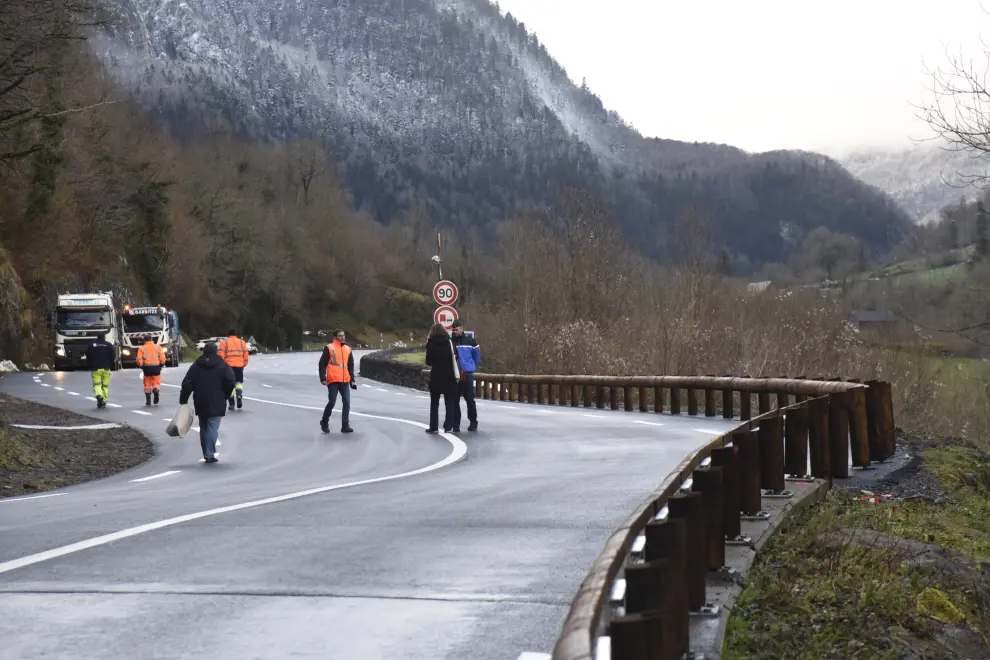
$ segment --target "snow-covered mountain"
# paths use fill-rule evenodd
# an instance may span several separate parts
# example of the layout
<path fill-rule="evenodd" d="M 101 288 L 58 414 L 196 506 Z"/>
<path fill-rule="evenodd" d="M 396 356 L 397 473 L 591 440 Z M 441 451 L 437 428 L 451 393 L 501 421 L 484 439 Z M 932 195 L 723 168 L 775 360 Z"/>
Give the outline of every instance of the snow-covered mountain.
<path fill-rule="evenodd" d="M 966 152 L 951 150 L 940 144 L 925 143 L 914 147 L 891 151 L 866 151 L 853 153 L 839 160 L 851 173 L 865 182 L 886 192 L 918 222 L 926 223 L 936 218 L 940 209 L 951 204 L 957 204 L 963 197 L 970 201 L 978 197 L 982 192 L 969 183 L 967 176 L 990 174 L 990 158 L 985 155 L 975 157 Z"/>
<path fill-rule="evenodd" d="M 484 226 L 550 200 L 560 183 L 580 184 L 604 197 L 622 230 L 647 253 L 665 254 L 667 229 L 681 210 L 693 204 L 712 219 L 718 240 L 741 270 L 782 258 L 803 233 L 822 225 L 852 234 L 882 251 L 895 241 L 910 221 L 885 195 L 855 179 L 832 159 L 798 151 L 752 155 L 731 146 L 643 138 L 588 89 L 574 84 L 535 36 L 487 0 L 109 0 L 124 20 L 94 43 L 112 73 L 176 132 L 193 138 L 203 122 L 221 122 L 248 139 L 280 140 L 316 135 L 334 155 L 357 204 L 384 221 L 397 217 L 412 204 L 424 204 L 438 223 L 459 226 Z"/>

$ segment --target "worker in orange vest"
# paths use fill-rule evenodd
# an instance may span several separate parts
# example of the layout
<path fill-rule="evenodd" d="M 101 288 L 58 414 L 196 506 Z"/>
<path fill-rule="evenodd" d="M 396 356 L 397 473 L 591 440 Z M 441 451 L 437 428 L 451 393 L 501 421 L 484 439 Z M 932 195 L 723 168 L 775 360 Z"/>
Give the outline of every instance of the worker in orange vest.
<path fill-rule="evenodd" d="M 244 369 L 249 363 L 249 354 L 246 342 L 238 337 L 234 329 L 230 329 L 227 338 L 218 343 L 218 354 L 233 370 L 236 382 L 235 389 L 228 401 L 229 410 L 234 410 L 236 397 L 236 406 L 239 410 L 243 405 L 243 381 Z"/>
<path fill-rule="evenodd" d="M 354 432 L 349 423 L 350 401 L 350 390 L 357 388 L 354 372 L 354 361 L 352 352 L 350 347 L 344 343 L 346 336 L 343 328 L 334 331 L 334 340 L 324 348 L 318 368 L 321 383 L 328 388 L 328 402 L 321 417 L 320 426 L 323 433 L 329 433 L 329 418 L 339 393 L 342 400 L 341 433 L 347 433 Z"/>
<path fill-rule="evenodd" d="M 137 365 L 142 368 L 144 376 L 143 381 L 147 407 L 151 405 L 153 394 L 155 404 L 159 404 L 159 391 L 161 383 L 161 372 L 166 360 L 165 352 L 163 348 L 157 344 L 154 338 L 148 338 L 142 347 L 138 350 L 136 360 Z"/>

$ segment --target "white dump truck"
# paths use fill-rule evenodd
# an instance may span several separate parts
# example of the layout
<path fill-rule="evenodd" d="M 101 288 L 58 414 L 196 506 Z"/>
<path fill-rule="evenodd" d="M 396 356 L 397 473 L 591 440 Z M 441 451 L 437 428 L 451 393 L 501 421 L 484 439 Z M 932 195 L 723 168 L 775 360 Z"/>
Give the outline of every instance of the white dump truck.
<path fill-rule="evenodd" d="M 121 351 L 122 321 L 111 292 L 81 293 L 72 294 L 68 292 L 58 295 L 55 311 L 50 325 L 54 332 L 53 361 L 55 370 L 68 370 L 86 368 L 86 352 L 89 344 L 99 333 L 106 332 L 106 338 L 117 350 L 117 361 L 113 368 L 120 369 Z"/>
<path fill-rule="evenodd" d="M 133 307 L 127 303 L 122 310 L 123 330 L 123 340 L 121 348 L 122 363 L 126 367 L 136 366 L 137 353 L 146 340 L 151 338 L 166 351 L 166 366 L 178 367 L 182 359 L 182 341 L 180 336 L 178 314 L 173 310 L 169 310 L 161 306 Z"/>

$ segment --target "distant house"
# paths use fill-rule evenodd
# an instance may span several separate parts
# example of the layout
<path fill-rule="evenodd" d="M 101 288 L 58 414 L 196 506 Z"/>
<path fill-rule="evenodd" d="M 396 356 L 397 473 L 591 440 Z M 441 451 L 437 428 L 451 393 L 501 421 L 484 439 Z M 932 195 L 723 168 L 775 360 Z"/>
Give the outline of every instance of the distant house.
<path fill-rule="evenodd" d="M 770 279 L 765 281 L 757 282 L 751 282 L 747 284 L 747 293 L 757 293 L 765 291 L 771 283 Z"/>
<path fill-rule="evenodd" d="M 851 319 L 857 326 L 860 330 L 873 329 L 893 329 L 898 321 L 897 317 L 891 312 L 886 310 L 854 310 L 851 315 Z"/>

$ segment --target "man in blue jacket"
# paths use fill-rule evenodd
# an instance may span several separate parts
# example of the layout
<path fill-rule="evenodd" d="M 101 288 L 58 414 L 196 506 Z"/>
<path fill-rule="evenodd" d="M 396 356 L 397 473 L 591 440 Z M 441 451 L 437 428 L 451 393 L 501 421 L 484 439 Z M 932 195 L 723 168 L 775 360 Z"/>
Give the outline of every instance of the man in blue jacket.
<path fill-rule="evenodd" d="M 461 382 L 459 388 L 457 410 L 457 418 L 454 425 L 455 430 L 459 428 L 460 414 L 460 397 L 465 398 L 469 422 L 468 431 L 476 431 L 478 426 L 475 396 L 474 373 L 480 363 L 481 353 L 477 342 L 473 337 L 464 334 L 462 321 L 458 320 L 452 323 L 452 339 L 457 351 L 460 361 L 460 367 L 463 371 L 465 377 Z"/>
<path fill-rule="evenodd" d="M 116 351 L 113 345 L 106 341 L 107 332 L 102 332 L 88 345 L 86 353 L 86 360 L 88 367 L 92 374 L 92 382 L 98 409 L 106 407 L 109 395 L 109 389 L 111 378 L 111 373 L 116 360 Z"/>

